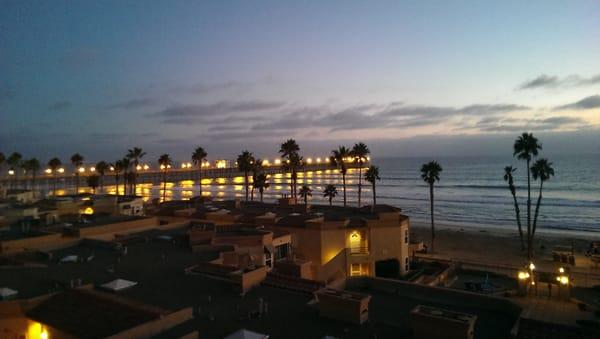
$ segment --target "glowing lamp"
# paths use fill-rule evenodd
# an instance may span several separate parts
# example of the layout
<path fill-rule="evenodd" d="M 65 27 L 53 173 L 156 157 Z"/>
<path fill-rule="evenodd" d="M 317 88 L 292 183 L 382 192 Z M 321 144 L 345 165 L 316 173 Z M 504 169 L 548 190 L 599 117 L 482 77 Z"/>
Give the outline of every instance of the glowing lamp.
<path fill-rule="evenodd" d="M 565 271 L 563 267 L 560 267 L 559 269 L 559 273 L 564 273 Z"/>
<path fill-rule="evenodd" d="M 562 285 L 567 285 L 569 282 L 569 278 L 566 276 L 560 276 L 558 280 Z"/>
<path fill-rule="evenodd" d="M 84 167 L 80 167 L 79 169 L 78 167 L 78 171 L 81 173 L 85 172 L 85 168 Z"/>
<path fill-rule="evenodd" d="M 86 215 L 93 215 L 94 213 L 94 209 L 92 207 L 88 207 L 84 209 L 82 213 Z"/>
<path fill-rule="evenodd" d="M 50 174 L 52 173 L 52 169 L 47 169 L 46 168 L 45 173 Z"/>
<path fill-rule="evenodd" d="M 96 168 L 95 170 L 95 167 L 90 167 L 90 171 L 93 172 L 95 172 Z"/>
<path fill-rule="evenodd" d="M 59 168 L 58 171 L 60 173 L 64 173 L 65 169 L 64 171 L 64 168 Z"/>
<path fill-rule="evenodd" d="M 520 280 L 524 280 L 529 278 L 530 276 L 531 275 L 527 272 L 520 272 L 518 273 L 518 277 Z"/>
<path fill-rule="evenodd" d="M 49 336 L 48 332 L 44 329 L 43 329 L 40 334 L 40 339 L 48 339 L 49 337 Z"/>
<path fill-rule="evenodd" d="M 275 165 L 280 165 L 281 164 L 281 160 L 279 159 L 275 159 L 274 161 Z"/>
<path fill-rule="evenodd" d="M 529 269 L 533 271 L 533 269 L 534 271 L 536 267 L 535 266 L 532 262 L 531 264 L 530 262 Z"/>
<path fill-rule="evenodd" d="M 16 172 L 12 169 L 11 168 L 8 172 L 9 175 L 14 175 L 15 173 Z"/>
<path fill-rule="evenodd" d="M 112 166 L 110 166 L 110 171 L 114 171 L 116 169 Z"/>
<path fill-rule="evenodd" d="M 321 163 L 321 158 L 319 157 L 317 157 L 316 160 L 317 163 Z"/>
<path fill-rule="evenodd" d="M 313 158 L 307 158 L 307 163 L 310 164 L 311 164 L 313 160 L 311 159 Z"/>
<path fill-rule="evenodd" d="M 144 170 L 148 170 L 149 169 L 149 165 L 145 164 L 147 165 L 144 165 L 143 168 Z"/>

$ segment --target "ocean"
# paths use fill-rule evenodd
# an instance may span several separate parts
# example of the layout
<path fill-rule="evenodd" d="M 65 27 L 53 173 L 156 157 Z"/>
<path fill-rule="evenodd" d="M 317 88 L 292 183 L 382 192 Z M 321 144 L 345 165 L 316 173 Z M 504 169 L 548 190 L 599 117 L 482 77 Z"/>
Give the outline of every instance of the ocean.
<path fill-rule="evenodd" d="M 379 166 L 381 179 L 377 184 L 378 203 L 390 204 L 401 208 L 415 222 L 429 222 L 429 193 L 427 184 L 419 177 L 421 164 L 436 159 L 443 167 L 440 182 L 435 184 L 435 219 L 440 224 L 467 226 L 471 225 L 504 227 L 515 229 L 516 225 L 512 196 L 503 178 L 505 165 L 516 166 L 515 181 L 521 209 L 522 224 L 526 225 L 526 180 L 525 163 L 509 156 L 504 157 L 492 156 L 417 158 L 373 158 L 373 164 Z M 542 205 L 538 222 L 538 229 L 589 231 L 600 231 L 600 155 L 565 156 L 550 156 L 556 175 L 544 184 Z M 326 184 L 335 184 L 339 193 L 333 204 L 342 205 L 342 178 L 337 170 L 322 171 L 310 171 L 299 173 L 299 185 L 308 184 L 313 191 L 310 203 L 329 203 L 321 194 Z M 232 179 L 203 180 L 203 194 L 219 199 L 244 198 L 243 177 L 237 177 Z M 195 181 L 186 180 L 178 182 L 169 182 L 167 186 L 167 199 L 186 199 L 198 195 L 199 189 Z M 270 178 L 271 187 L 264 194 L 265 201 L 273 201 L 289 191 L 289 175 L 276 175 Z M 358 170 L 350 170 L 347 176 L 348 205 L 357 207 L 357 196 Z M 162 196 L 162 185 L 138 184 L 138 193 L 149 199 Z M 363 186 L 362 205 L 370 204 L 372 200 L 371 186 L 367 183 Z M 532 216 L 538 194 L 539 182 L 532 181 Z M 114 193 L 114 186 L 108 188 L 108 192 Z M 259 199 L 256 191 L 254 200 Z"/>

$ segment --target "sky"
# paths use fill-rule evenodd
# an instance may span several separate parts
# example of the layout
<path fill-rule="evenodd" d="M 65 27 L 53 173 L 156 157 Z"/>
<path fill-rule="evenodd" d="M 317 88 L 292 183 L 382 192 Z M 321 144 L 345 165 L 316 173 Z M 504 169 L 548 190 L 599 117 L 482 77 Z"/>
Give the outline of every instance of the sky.
<path fill-rule="evenodd" d="M 212 158 L 231 158 L 245 148 L 262 157 L 276 156 L 281 142 L 295 137 L 306 155 L 324 155 L 337 146 L 365 141 L 375 156 L 427 156 L 511 153 L 512 141 L 523 131 L 531 131 L 557 152 L 600 152 L 600 1 L 196 1 L 0 1 L 0 151 L 6 154 L 16 151 L 45 160 L 57 156 L 65 158 L 78 151 L 89 161 L 118 159 L 134 146 L 142 147 L 152 158 L 167 152 L 175 159 L 188 159 L 195 146 L 203 146 Z"/>

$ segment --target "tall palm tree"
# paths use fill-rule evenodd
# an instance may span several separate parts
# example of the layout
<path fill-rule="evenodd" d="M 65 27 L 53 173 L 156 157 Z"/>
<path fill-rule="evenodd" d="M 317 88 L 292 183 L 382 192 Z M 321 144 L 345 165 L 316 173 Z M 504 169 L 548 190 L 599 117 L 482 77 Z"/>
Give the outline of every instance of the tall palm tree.
<path fill-rule="evenodd" d="M 195 165 L 198 166 L 198 179 L 199 191 L 199 195 L 202 196 L 202 165 L 205 160 L 206 160 L 207 154 L 207 153 L 204 148 L 198 146 L 194 151 L 192 154 L 192 160 Z"/>
<path fill-rule="evenodd" d="M 375 212 L 376 202 L 376 181 L 380 180 L 379 173 L 379 168 L 373 165 L 369 167 L 365 173 L 365 180 L 370 183 L 371 183 L 372 187 L 373 205 L 372 203 L 371 210 L 373 212 Z"/>
<path fill-rule="evenodd" d="M 167 177 L 167 173 L 172 164 L 172 160 L 168 154 L 164 154 L 159 157 L 159 158 L 158 162 L 160 167 L 163 172 L 163 193 L 162 202 L 166 201 L 166 191 Z"/>
<path fill-rule="evenodd" d="M 332 200 L 336 197 L 338 193 L 336 187 L 332 184 L 328 184 L 325 188 L 323 192 L 323 196 L 327 198 L 328 198 L 329 203 L 330 207 L 332 204 Z"/>
<path fill-rule="evenodd" d="M 31 187 L 32 191 L 35 197 L 35 188 L 36 176 L 41 167 L 39 160 L 36 158 L 32 158 L 25 161 L 24 165 L 26 168 L 27 172 L 31 173 L 32 178 Z"/>
<path fill-rule="evenodd" d="M 263 200 L 263 196 L 264 190 L 271 186 L 268 182 L 268 177 L 265 173 L 261 173 L 255 178 L 253 183 L 253 187 L 257 188 L 259 192 L 260 196 L 260 201 L 262 204 Z"/>
<path fill-rule="evenodd" d="M 245 193 L 245 200 L 248 201 L 249 195 L 249 184 L 248 180 L 249 172 L 252 171 L 253 165 L 255 159 L 252 153 L 246 150 L 244 150 L 237 158 L 237 166 L 239 171 L 244 173 Z"/>
<path fill-rule="evenodd" d="M 538 151 L 542 150 L 542 146 L 534 136 L 530 133 L 524 133 L 518 137 L 513 146 L 514 151 L 513 156 L 517 156 L 518 159 L 526 161 L 527 167 L 527 186 L 528 190 L 527 207 L 527 233 L 529 238 L 531 234 L 531 178 L 530 163 L 532 159 L 538 155 Z M 528 257 L 531 261 L 533 254 L 531 248 L 528 248 Z"/>
<path fill-rule="evenodd" d="M 529 247 L 533 249 L 533 239 L 536 231 L 539 212 L 540 207 L 542 198 L 542 194 L 543 186 L 544 182 L 549 180 L 555 173 L 551 162 L 544 158 L 541 158 L 533 164 L 531 168 L 532 174 L 533 179 L 536 180 L 540 179 L 539 193 L 536 205 L 531 235 L 529 241 Z"/>
<path fill-rule="evenodd" d="M 110 167 L 110 165 L 104 161 L 101 161 L 96 164 L 95 168 L 97 173 L 99 174 L 99 178 L 100 190 L 103 191 L 104 187 L 104 177 L 106 173 L 106 172 Z"/>
<path fill-rule="evenodd" d="M 300 197 L 304 199 L 305 207 L 306 212 L 308 213 L 308 198 L 311 197 L 312 197 L 312 190 L 307 185 L 303 185 L 300 190 L 299 193 Z"/>
<path fill-rule="evenodd" d="M 58 181 L 57 174 L 59 168 L 62 164 L 60 160 L 60 159 L 56 158 L 56 157 L 49 160 L 48 165 L 52 172 L 54 178 L 53 189 L 53 195 L 56 196 L 57 182 Z"/>
<path fill-rule="evenodd" d="M 431 162 L 424 164 L 421 169 L 421 178 L 429 185 L 430 201 L 431 230 L 431 247 L 432 253 L 434 250 L 435 231 L 434 220 L 434 183 L 440 180 L 440 173 L 442 172 L 442 168 L 440 164 L 436 161 L 431 161 Z"/>
<path fill-rule="evenodd" d="M 299 154 L 300 147 L 294 139 L 289 139 L 281 144 L 279 152 L 283 161 L 283 168 L 291 173 L 290 188 L 290 193 L 291 197 L 296 198 L 297 196 L 297 171 L 302 167 L 303 163 L 303 158 Z"/>
<path fill-rule="evenodd" d="M 253 201 L 254 197 L 254 193 L 256 185 L 254 183 L 257 179 L 259 175 L 263 172 L 263 160 L 261 159 L 257 159 L 253 162 L 251 171 L 252 173 L 252 178 L 253 184 L 251 190 L 251 201 Z"/>
<path fill-rule="evenodd" d="M 521 221 L 520 216 L 520 210 L 517 199 L 516 194 L 516 188 L 514 182 L 513 173 L 517 170 L 511 166 L 506 166 L 504 169 L 505 173 L 504 175 L 504 179 L 508 184 L 509 189 L 513 198 L 514 205 L 516 216 L 516 220 L 520 237 L 521 245 L 522 250 L 525 250 L 525 246 Z"/>
<path fill-rule="evenodd" d="M 79 171 L 80 167 L 83 165 L 83 160 L 84 160 L 83 156 L 78 153 L 76 153 L 71 156 L 71 162 L 74 167 L 76 179 L 76 189 L 75 193 L 78 194 L 79 192 Z"/>
<path fill-rule="evenodd" d="M 353 146 L 351 153 L 355 160 L 359 165 L 358 188 L 358 207 L 362 206 L 361 205 L 362 181 L 362 169 L 367 157 L 370 153 L 370 151 L 366 144 L 359 142 Z"/>
<path fill-rule="evenodd" d="M 22 164 L 21 159 L 22 161 L 22 156 L 19 152 L 14 152 L 7 158 L 6 163 L 14 170 L 15 182 L 18 182 L 19 177 L 19 173 L 21 169 Z"/>
<path fill-rule="evenodd" d="M 134 147 L 133 149 L 129 149 L 126 157 L 130 159 L 132 161 L 133 169 L 132 173 L 133 173 L 132 179 L 133 190 L 132 188 L 133 193 L 131 194 L 135 195 L 136 193 L 137 181 L 137 167 L 139 166 L 140 160 L 147 153 L 142 150 L 142 149 L 138 147 Z"/>
<path fill-rule="evenodd" d="M 346 160 L 350 155 L 350 150 L 344 146 L 339 146 L 337 150 L 332 150 L 332 155 L 330 158 L 330 163 L 334 166 L 338 167 L 342 175 L 343 193 L 343 204 L 345 208 L 347 204 L 346 185 L 346 175 L 347 171 Z"/>
<path fill-rule="evenodd" d="M 125 157 L 121 160 L 122 169 L 123 173 L 124 191 L 124 196 L 128 194 L 127 184 L 131 184 L 129 173 L 131 165 L 131 161 L 129 158 Z M 128 190 L 131 191 L 131 190 L 132 189 Z"/>
<path fill-rule="evenodd" d="M 120 195 L 119 190 L 119 184 L 120 174 L 124 169 L 124 167 L 123 160 L 116 160 L 114 164 L 115 181 L 116 187 L 116 195 L 117 197 Z M 124 183 L 124 190 L 126 189 Z"/>

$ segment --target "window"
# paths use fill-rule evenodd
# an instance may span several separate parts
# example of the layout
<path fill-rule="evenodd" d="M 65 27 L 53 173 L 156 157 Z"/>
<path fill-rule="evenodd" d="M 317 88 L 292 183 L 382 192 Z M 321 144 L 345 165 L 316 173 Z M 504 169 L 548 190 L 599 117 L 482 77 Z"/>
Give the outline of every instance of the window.
<path fill-rule="evenodd" d="M 409 242 L 409 232 L 407 228 L 405 231 L 405 241 L 404 239 L 405 244 L 408 244 Z"/>
<path fill-rule="evenodd" d="M 351 264 L 351 270 L 350 275 L 353 276 L 357 276 L 361 275 L 361 265 L 356 263 L 352 263 L 354 264 Z"/>

